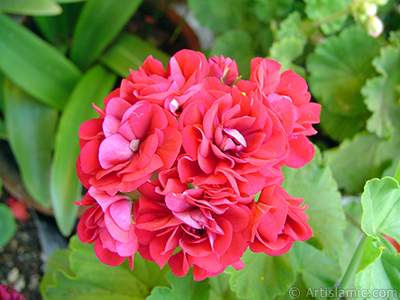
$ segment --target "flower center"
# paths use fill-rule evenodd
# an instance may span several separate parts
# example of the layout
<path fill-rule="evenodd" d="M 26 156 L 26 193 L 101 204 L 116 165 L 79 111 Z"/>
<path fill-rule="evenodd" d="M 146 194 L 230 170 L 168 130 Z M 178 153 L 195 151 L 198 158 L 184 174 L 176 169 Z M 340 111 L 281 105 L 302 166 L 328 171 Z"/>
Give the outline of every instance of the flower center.
<path fill-rule="evenodd" d="M 183 225 L 183 230 L 189 235 L 193 238 L 195 239 L 199 239 L 203 238 L 206 234 L 206 230 L 204 228 L 200 229 L 197 229 L 187 225 Z"/>
<path fill-rule="evenodd" d="M 221 146 L 221 150 L 225 151 L 230 150 L 234 152 L 238 152 L 242 150 L 243 148 L 247 146 L 246 140 L 243 136 L 238 130 L 230 128 L 223 128 L 223 131 L 226 135 L 226 139 L 224 139 L 224 141 Z"/>

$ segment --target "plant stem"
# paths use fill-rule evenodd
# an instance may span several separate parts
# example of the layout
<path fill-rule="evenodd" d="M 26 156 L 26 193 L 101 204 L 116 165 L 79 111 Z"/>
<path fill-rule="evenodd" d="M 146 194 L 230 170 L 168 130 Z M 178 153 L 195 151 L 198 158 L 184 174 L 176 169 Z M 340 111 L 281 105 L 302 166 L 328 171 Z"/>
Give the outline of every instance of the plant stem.
<path fill-rule="evenodd" d="M 349 7 L 343 10 L 337 12 L 329 16 L 324 19 L 314 22 L 313 21 L 310 25 L 310 27 L 315 28 L 319 27 L 324 24 L 327 23 L 331 22 L 337 19 L 338 18 L 343 16 L 351 12 L 351 6 L 349 6 Z"/>
<path fill-rule="evenodd" d="M 364 252 L 368 240 L 368 236 L 364 234 L 358 245 L 356 250 L 354 254 L 340 283 L 338 287 L 337 286 L 338 293 L 335 293 L 335 296 L 330 298 L 329 300 L 339 300 L 340 298 L 340 294 L 346 287 L 351 277 L 354 275 L 357 268 L 359 264 L 359 262 Z"/>
<path fill-rule="evenodd" d="M 395 173 L 394 177 L 400 184 L 400 160 L 397 168 L 397 169 Z"/>

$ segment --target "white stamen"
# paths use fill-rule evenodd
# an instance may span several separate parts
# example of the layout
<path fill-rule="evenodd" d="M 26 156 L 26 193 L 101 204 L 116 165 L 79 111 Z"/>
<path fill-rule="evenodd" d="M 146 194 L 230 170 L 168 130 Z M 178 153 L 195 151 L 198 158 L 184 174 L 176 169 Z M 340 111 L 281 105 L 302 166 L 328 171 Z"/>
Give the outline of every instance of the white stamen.
<path fill-rule="evenodd" d="M 169 107 L 170 111 L 173 113 L 174 113 L 178 110 L 179 106 L 179 104 L 177 100 L 175 99 L 174 99 L 170 102 Z"/>
<path fill-rule="evenodd" d="M 139 139 L 135 139 L 131 141 L 130 144 L 130 149 L 134 152 L 136 152 L 137 151 L 139 147 L 140 141 Z"/>

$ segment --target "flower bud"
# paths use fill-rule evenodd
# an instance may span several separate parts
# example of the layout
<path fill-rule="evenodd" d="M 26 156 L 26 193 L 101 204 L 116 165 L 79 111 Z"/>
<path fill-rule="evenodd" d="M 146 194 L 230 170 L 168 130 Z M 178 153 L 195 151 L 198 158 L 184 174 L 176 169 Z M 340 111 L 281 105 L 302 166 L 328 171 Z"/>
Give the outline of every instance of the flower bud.
<path fill-rule="evenodd" d="M 376 16 L 374 15 L 375 16 L 371 16 L 368 20 L 367 26 L 369 35 L 370 35 L 375 38 L 379 37 L 383 30 L 383 24 L 381 20 Z"/>

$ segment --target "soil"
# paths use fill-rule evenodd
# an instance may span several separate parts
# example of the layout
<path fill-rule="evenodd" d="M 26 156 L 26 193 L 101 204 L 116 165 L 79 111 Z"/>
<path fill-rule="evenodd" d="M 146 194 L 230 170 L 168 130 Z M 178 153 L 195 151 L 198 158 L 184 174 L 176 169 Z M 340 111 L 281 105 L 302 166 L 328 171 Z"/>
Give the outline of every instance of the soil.
<path fill-rule="evenodd" d="M 16 219 L 18 228 L 15 235 L 8 245 L 3 248 L 0 247 L 0 283 L 6 286 L 22 293 L 26 300 L 38 300 L 42 298 L 39 292 L 39 285 L 43 272 L 44 264 L 43 260 L 44 258 L 39 240 L 38 230 L 36 225 L 35 218 L 37 218 L 35 211 L 28 209 L 28 219 L 25 223 Z M 2 195 L 0 202 L 5 203 L 9 195 L 5 190 Z"/>

